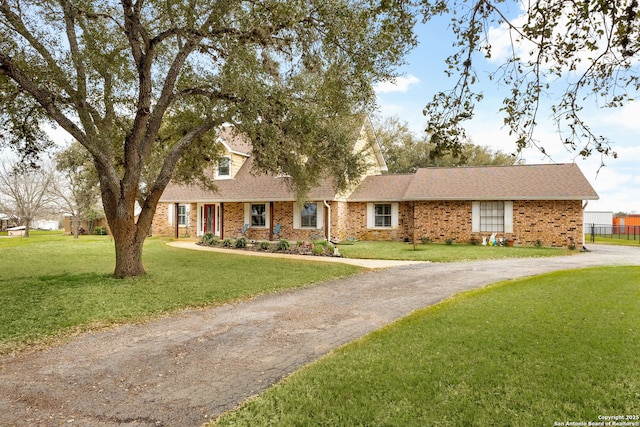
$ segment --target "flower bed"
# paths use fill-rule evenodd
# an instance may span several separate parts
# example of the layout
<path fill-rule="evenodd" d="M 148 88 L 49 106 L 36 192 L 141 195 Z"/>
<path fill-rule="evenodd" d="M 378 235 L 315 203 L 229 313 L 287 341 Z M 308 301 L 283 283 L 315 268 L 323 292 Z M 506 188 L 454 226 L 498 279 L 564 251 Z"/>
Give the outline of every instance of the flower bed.
<path fill-rule="evenodd" d="M 222 240 L 210 233 L 206 233 L 197 244 L 204 246 L 261 252 L 318 256 L 335 256 L 340 257 L 341 255 L 333 244 L 325 240 L 320 240 L 312 242 L 300 241 L 293 244 L 286 239 L 282 239 L 276 242 L 262 241 L 251 241 L 244 237 L 233 239 L 226 238 Z"/>

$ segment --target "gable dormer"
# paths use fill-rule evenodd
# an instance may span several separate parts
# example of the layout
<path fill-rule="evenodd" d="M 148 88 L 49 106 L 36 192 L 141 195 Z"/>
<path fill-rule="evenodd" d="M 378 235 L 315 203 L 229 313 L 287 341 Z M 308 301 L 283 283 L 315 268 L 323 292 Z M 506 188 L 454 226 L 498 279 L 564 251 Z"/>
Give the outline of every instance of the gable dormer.
<path fill-rule="evenodd" d="M 224 153 L 220 158 L 215 166 L 215 171 L 214 175 L 216 180 L 233 179 L 237 173 L 251 155 L 251 143 L 244 137 L 234 132 L 231 125 L 224 125 L 220 128 L 220 132 L 217 141 L 224 147 Z"/>

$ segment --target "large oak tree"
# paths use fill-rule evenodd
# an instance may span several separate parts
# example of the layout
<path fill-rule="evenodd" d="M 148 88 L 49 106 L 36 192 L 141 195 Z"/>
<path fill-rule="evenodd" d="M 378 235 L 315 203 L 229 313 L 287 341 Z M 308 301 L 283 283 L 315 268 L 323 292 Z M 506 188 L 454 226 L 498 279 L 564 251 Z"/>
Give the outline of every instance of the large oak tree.
<path fill-rule="evenodd" d="M 114 238 L 116 256 L 115 277 L 143 275 L 142 250 L 159 199 L 169 180 L 206 181 L 202 166 L 216 157 L 216 130 L 227 121 L 252 140 L 254 164 L 259 171 L 290 175 L 292 185 L 304 192 L 319 177 L 332 176 L 339 187 L 359 172 L 359 159 L 351 154 L 349 117 L 370 109 L 374 98 L 372 83 L 391 78 L 402 57 L 415 42 L 412 30 L 415 15 L 410 4 L 400 0 L 0 0 L 0 116 L 3 141 L 17 147 L 26 160 L 49 143 L 40 130 L 45 121 L 65 130 L 89 152 L 99 177 L 104 210 Z M 136 200 L 142 210 L 135 216 Z"/>

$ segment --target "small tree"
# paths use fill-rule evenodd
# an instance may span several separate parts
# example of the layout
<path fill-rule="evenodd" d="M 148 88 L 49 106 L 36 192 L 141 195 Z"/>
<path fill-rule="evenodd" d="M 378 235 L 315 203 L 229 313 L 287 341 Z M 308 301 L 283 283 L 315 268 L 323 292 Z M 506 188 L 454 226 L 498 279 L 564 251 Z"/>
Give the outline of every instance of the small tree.
<path fill-rule="evenodd" d="M 99 189 L 97 173 L 91 162 L 91 158 L 88 152 L 75 141 L 67 148 L 56 154 L 56 168 L 59 174 L 59 179 L 55 180 L 52 190 L 57 197 L 57 202 L 61 210 L 71 216 L 73 227 L 72 231 L 74 238 L 78 238 L 80 228 L 83 221 L 89 221 L 89 215 L 93 217 L 98 209 Z"/>
<path fill-rule="evenodd" d="M 7 212 L 16 218 L 18 223 L 25 226 L 25 237 L 29 237 L 29 230 L 33 220 L 41 213 L 52 206 L 55 198 L 51 191 L 55 177 L 51 167 L 42 167 L 35 169 L 14 167 L 9 165 L 8 161 L 0 163 L 0 210 Z"/>

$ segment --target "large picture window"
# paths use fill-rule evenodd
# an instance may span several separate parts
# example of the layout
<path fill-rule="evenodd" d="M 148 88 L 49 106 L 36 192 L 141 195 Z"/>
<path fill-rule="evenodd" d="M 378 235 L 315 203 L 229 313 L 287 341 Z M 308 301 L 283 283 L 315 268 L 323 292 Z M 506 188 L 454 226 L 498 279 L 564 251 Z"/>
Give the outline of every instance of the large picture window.
<path fill-rule="evenodd" d="M 489 233 L 513 233 L 513 201 L 477 201 L 472 203 L 472 232 Z"/>
<path fill-rule="evenodd" d="M 493 201 L 489 202 L 480 202 L 480 232 L 504 232 L 504 202 L 500 201 Z"/>

